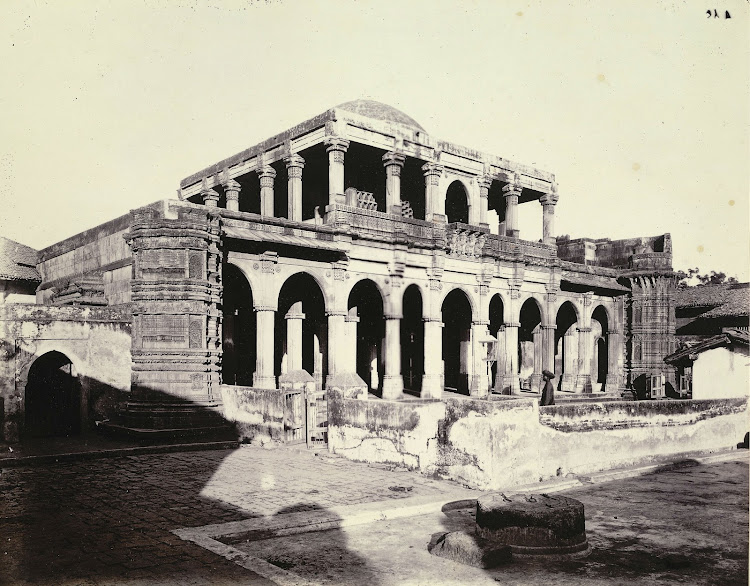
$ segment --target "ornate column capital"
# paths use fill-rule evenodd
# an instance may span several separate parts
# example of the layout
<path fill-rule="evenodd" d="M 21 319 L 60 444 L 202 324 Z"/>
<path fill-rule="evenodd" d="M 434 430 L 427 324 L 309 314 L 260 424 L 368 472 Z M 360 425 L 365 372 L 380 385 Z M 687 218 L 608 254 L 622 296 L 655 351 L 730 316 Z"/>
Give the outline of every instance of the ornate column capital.
<path fill-rule="evenodd" d="M 514 196 L 518 198 L 521 194 L 523 189 L 521 185 L 521 175 L 518 173 L 514 173 L 512 180 L 502 188 L 503 193 L 506 198 Z"/>
<path fill-rule="evenodd" d="M 480 197 L 484 198 L 488 198 L 488 193 L 491 186 L 493 180 L 492 176 L 485 174 L 477 177 L 477 181 L 480 189 Z"/>
<path fill-rule="evenodd" d="M 289 156 L 284 158 L 283 160 L 286 166 L 289 171 L 289 176 L 293 176 L 293 169 L 299 169 L 301 174 L 301 169 L 305 167 L 305 162 L 304 158 L 297 154 L 292 154 Z"/>
<path fill-rule="evenodd" d="M 218 201 L 220 197 L 218 192 L 212 189 L 204 188 L 201 192 L 201 196 L 203 200 L 204 205 L 208 207 L 217 207 Z"/>
<path fill-rule="evenodd" d="M 557 187 L 555 183 L 551 183 L 551 191 L 543 194 L 539 199 L 540 204 L 543 206 L 555 206 L 559 199 L 559 195 L 557 192 Z"/>
<path fill-rule="evenodd" d="M 437 185 L 442 174 L 444 169 L 442 165 L 435 163 L 429 162 L 424 164 L 421 168 L 426 179 L 427 185 Z"/>
<path fill-rule="evenodd" d="M 225 191 L 234 191 L 239 192 L 241 189 L 241 184 L 237 181 L 233 179 L 227 179 L 223 184 Z"/>
<path fill-rule="evenodd" d="M 276 171 L 272 167 L 268 166 L 264 166 L 257 169 L 257 173 L 260 179 L 260 187 L 273 187 L 273 181 L 276 176 Z"/>
<path fill-rule="evenodd" d="M 338 152 L 345 153 L 348 149 L 350 142 L 349 140 L 339 137 L 331 136 L 324 139 L 324 143 L 326 146 L 326 152 Z"/>
<path fill-rule="evenodd" d="M 399 176 L 401 169 L 404 165 L 406 157 L 404 154 L 394 151 L 390 151 L 385 153 L 382 157 L 383 164 L 387 171 L 393 175 Z"/>

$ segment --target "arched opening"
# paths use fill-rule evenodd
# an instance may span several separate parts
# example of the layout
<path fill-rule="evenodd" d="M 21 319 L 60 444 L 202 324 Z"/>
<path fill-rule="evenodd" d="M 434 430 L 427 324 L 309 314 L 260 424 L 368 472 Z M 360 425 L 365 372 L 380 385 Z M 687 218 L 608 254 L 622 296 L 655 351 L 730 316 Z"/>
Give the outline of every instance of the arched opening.
<path fill-rule="evenodd" d="M 592 331 L 593 348 L 591 370 L 593 391 L 607 390 L 604 387 L 608 372 L 609 344 L 608 323 L 606 310 L 602 306 L 598 306 L 593 312 L 591 325 Z"/>
<path fill-rule="evenodd" d="M 468 225 L 469 219 L 469 214 L 468 195 L 464 186 L 460 181 L 456 180 L 450 184 L 446 193 L 445 208 L 448 223 L 460 222 Z"/>
<path fill-rule="evenodd" d="M 503 393 L 503 378 L 506 373 L 506 362 L 504 322 L 504 307 L 500 295 L 495 294 L 490 301 L 489 312 L 489 317 L 490 323 L 489 330 L 491 335 L 496 338 L 495 349 L 495 361 L 492 365 L 492 387 L 496 393 Z"/>
<path fill-rule="evenodd" d="M 349 296 L 348 303 L 349 315 L 354 314 L 351 310 L 356 308 L 356 315 L 359 319 L 357 326 L 356 372 L 368 385 L 370 390 L 377 391 L 381 389 L 384 371 L 383 352 L 383 343 L 385 330 L 383 314 L 383 302 L 382 297 L 375 283 L 367 279 L 357 283 L 353 288 Z"/>
<path fill-rule="evenodd" d="M 222 268 L 223 296 L 222 343 L 222 383 L 229 385 L 252 386 L 254 373 L 256 366 L 256 319 L 251 288 L 243 273 L 234 265 L 224 264 Z"/>
<path fill-rule="evenodd" d="M 315 279 L 307 273 L 297 273 L 288 278 L 281 287 L 276 315 L 275 334 L 275 376 L 295 370 L 303 369 L 315 378 L 319 390 L 327 373 L 327 326 L 324 297 L 320 287 Z"/>
<path fill-rule="evenodd" d="M 404 389 L 418 394 L 421 390 L 422 378 L 424 371 L 424 338 L 423 307 L 422 296 L 418 286 L 410 285 L 405 291 L 403 299 L 403 316 L 401 322 L 401 365 Z"/>
<path fill-rule="evenodd" d="M 578 347 L 578 319 L 576 310 L 572 303 L 565 301 L 558 310 L 556 321 L 555 348 L 555 372 L 560 375 L 558 386 L 560 390 L 571 392 L 575 390 L 577 371 Z"/>
<path fill-rule="evenodd" d="M 520 325 L 518 337 L 518 353 L 519 375 L 522 390 L 536 391 L 541 378 L 541 351 L 542 347 L 541 312 L 538 302 L 534 298 L 529 298 L 522 304 L 520 315 Z"/>
<path fill-rule="evenodd" d="M 472 312 L 470 303 L 466 295 L 463 291 L 456 289 L 448 294 L 442 304 L 443 334 L 442 357 L 444 365 L 444 387 L 448 390 L 461 393 L 468 394 L 469 390 L 469 376 L 471 364 L 471 332 Z"/>
<path fill-rule="evenodd" d="M 68 436 L 80 433 L 82 409 L 80 386 L 72 363 L 68 357 L 56 350 L 45 354 L 35 360 L 29 370 L 25 392 L 25 433 L 30 436 Z"/>

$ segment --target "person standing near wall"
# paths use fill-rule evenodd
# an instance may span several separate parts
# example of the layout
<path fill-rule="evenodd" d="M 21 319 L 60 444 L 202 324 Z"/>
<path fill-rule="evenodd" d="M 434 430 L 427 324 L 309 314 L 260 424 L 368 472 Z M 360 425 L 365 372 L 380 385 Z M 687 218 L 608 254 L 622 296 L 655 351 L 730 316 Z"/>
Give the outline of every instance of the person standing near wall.
<path fill-rule="evenodd" d="M 555 377 L 554 373 L 550 372 L 551 371 L 545 369 L 542 373 L 545 383 L 542 393 L 541 401 L 540 402 L 540 406 L 554 405 L 554 388 L 552 382 L 551 382 Z"/>

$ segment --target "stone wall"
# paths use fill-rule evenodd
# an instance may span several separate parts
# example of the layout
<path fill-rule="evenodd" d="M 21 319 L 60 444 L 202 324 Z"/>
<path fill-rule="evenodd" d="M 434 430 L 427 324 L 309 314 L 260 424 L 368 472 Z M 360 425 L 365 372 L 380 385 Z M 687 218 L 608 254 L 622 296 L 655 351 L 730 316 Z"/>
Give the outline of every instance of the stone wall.
<path fill-rule="evenodd" d="M 276 441 L 284 441 L 284 391 L 269 389 L 258 389 L 249 387 L 221 385 L 221 393 L 225 420 L 235 423 L 240 440 L 260 438 L 266 438 Z"/>
<path fill-rule="evenodd" d="M 338 393 L 329 393 L 329 450 L 354 460 L 391 463 L 450 478 L 483 490 L 495 490 L 544 481 L 569 474 L 587 474 L 619 467 L 649 463 L 663 456 L 711 451 L 732 447 L 743 438 L 747 425 L 747 399 L 734 399 L 703 401 L 668 401 L 633 403 L 590 403 L 539 408 L 536 399 L 493 401 L 454 398 L 426 403 L 345 400 Z"/>
<path fill-rule="evenodd" d="M 9 304 L 0 307 L 0 397 L 4 406 L 2 417 L 3 438 L 7 441 L 17 441 L 23 432 L 25 391 L 29 370 L 37 358 L 54 351 L 64 354 L 71 362 L 81 387 L 83 426 L 91 425 L 95 419 L 104 419 L 115 413 L 124 393 L 129 393 L 131 364 L 130 308 L 126 305 L 110 308 L 55 307 L 31 304 Z"/>

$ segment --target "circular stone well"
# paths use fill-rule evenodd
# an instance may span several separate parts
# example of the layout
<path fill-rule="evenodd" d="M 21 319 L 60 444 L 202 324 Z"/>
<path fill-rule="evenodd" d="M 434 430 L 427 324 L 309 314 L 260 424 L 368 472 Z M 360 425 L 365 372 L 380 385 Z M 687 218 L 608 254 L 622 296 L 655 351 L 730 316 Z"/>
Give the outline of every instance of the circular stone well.
<path fill-rule="evenodd" d="M 510 545 L 513 557 L 545 555 L 571 557 L 583 557 L 590 552 L 585 530 L 584 505 L 579 501 L 567 497 L 542 494 L 515 494 L 491 493 L 478 499 L 476 517 L 478 535 L 497 544 Z"/>

